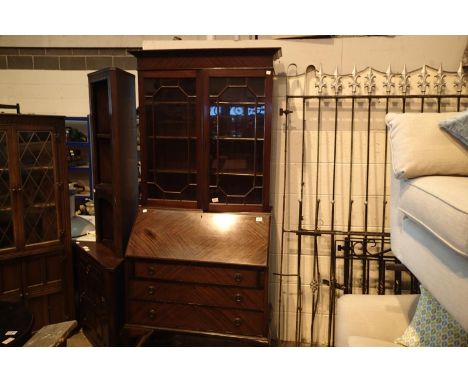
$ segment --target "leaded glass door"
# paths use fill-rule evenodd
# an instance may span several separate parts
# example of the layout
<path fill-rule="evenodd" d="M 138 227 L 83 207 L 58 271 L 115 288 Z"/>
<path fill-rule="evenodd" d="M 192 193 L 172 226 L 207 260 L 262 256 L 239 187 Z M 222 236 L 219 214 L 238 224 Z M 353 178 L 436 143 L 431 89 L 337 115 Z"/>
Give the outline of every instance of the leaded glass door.
<path fill-rule="evenodd" d="M 21 247 L 31 246 L 45 242 L 60 241 L 61 237 L 61 220 L 59 215 L 61 211 L 58 192 L 58 172 L 59 164 L 55 163 L 57 155 L 55 141 L 57 135 L 54 129 L 49 128 L 31 130 L 19 127 L 16 131 L 16 136 L 19 185 L 17 189 L 19 197 L 19 223 L 22 233 Z"/>
<path fill-rule="evenodd" d="M 267 75 L 266 71 L 252 70 L 213 70 L 208 73 L 208 94 L 209 114 L 208 118 L 209 144 L 209 209 L 214 211 L 241 208 L 248 210 L 266 210 L 265 202 L 265 186 L 269 181 L 268 165 L 264 166 L 269 160 L 269 146 L 270 132 L 267 128 L 267 106 L 268 92 L 271 92 L 271 79 Z"/>
<path fill-rule="evenodd" d="M 9 167 L 8 140 L 8 131 L 5 129 L 0 129 L 0 250 L 11 248 L 15 248 L 15 237 L 13 215 L 12 189 L 11 184 L 11 175 Z"/>
<path fill-rule="evenodd" d="M 196 73 L 191 71 L 181 71 L 173 74 L 161 73 L 151 73 L 140 81 L 144 94 L 144 112 L 140 121 L 144 127 L 142 131 L 142 155 L 147 158 L 142 163 L 142 191 L 144 201 L 149 200 L 161 204 L 181 203 L 193 207 L 197 206 L 198 200 L 198 164 L 197 160 L 199 140 L 199 118 Z"/>

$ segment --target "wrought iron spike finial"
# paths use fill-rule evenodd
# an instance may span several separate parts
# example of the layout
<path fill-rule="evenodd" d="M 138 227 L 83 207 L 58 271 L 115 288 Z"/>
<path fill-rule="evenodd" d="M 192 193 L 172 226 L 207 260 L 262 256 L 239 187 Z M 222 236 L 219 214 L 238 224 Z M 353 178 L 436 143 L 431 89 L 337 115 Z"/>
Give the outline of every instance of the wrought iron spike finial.
<path fill-rule="evenodd" d="M 385 79 L 382 86 L 386 88 L 386 93 L 389 94 L 390 94 L 391 90 L 391 88 L 395 86 L 395 85 L 392 81 L 393 74 L 391 71 L 391 65 L 389 65 L 386 71 L 385 75 Z"/>
<path fill-rule="evenodd" d="M 401 81 L 399 85 L 399 86 L 402 90 L 402 93 L 405 94 L 410 86 L 409 81 L 410 76 L 407 73 L 406 69 L 406 65 L 404 65 L 404 67 L 401 74 L 400 73 Z"/>
<path fill-rule="evenodd" d="M 445 75 L 442 68 L 442 65 L 440 65 L 438 70 L 436 76 L 435 75 L 436 80 L 434 84 L 434 88 L 436 89 L 437 94 L 441 94 L 443 90 L 446 86 L 446 83 L 444 79 L 446 77 L 446 73 Z"/>
<path fill-rule="evenodd" d="M 418 84 L 418 87 L 420 87 L 422 95 L 423 94 L 425 94 L 428 86 L 429 86 L 429 82 L 426 80 L 431 76 L 427 73 L 426 66 L 427 65 L 423 65 L 421 72 L 418 76 L 420 79 L 417 84 Z"/>
<path fill-rule="evenodd" d="M 369 95 L 370 95 L 375 88 L 375 79 L 376 77 L 373 72 L 371 67 L 369 67 L 367 74 L 365 77 L 366 79 L 365 88 L 366 88 Z"/>
<path fill-rule="evenodd" d="M 352 82 L 349 85 L 349 87 L 351 87 L 353 95 L 354 94 L 355 94 L 357 90 L 358 87 L 360 87 L 360 83 L 357 81 L 360 76 L 361 75 L 357 74 L 355 64 L 354 66 L 351 77 L 352 78 Z"/>
<path fill-rule="evenodd" d="M 317 83 L 316 81 L 315 87 L 318 88 L 318 94 L 321 94 L 324 87 L 325 89 L 326 87 L 325 78 L 328 77 L 324 74 L 323 73 L 322 66 L 321 63 L 319 69 L 316 73 Z"/>
<path fill-rule="evenodd" d="M 461 61 L 457 72 L 457 78 L 454 83 L 455 84 L 457 93 L 461 93 L 463 88 L 464 87 L 466 83 L 465 76 L 463 69 L 463 66 Z"/>
<path fill-rule="evenodd" d="M 342 87 L 341 81 L 341 77 L 338 72 L 338 67 L 336 67 L 334 73 L 334 79 L 331 85 L 335 92 L 335 94 L 337 94 L 341 91 Z"/>

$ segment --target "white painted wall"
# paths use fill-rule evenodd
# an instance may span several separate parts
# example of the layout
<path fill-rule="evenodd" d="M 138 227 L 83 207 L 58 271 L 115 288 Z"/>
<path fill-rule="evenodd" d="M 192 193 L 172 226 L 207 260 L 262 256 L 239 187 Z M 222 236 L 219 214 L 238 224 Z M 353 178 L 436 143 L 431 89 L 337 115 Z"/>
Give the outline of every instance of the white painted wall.
<path fill-rule="evenodd" d="M 279 107 L 285 107 L 286 86 L 290 92 L 302 93 L 305 85 L 303 76 L 287 81 L 281 75 L 303 73 L 308 65 L 312 64 L 328 73 L 333 73 L 337 66 L 339 73 L 350 73 L 355 65 L 359 71 L 371 65 L 384 73 L 390 63 L 393 71 L 401 72 L 404 64 L 409 72 L 426 64 L 436 68 L 442 65 L 445 70 L 456 72 L 462 59 L 467 42 L 467 36 L 400 36 L 395 37 L 349 37 L 299 41 L 269 40 L 228 42 L 240 47 L 253 43 L 282 47 L 282 57 L 275 62 L 274 103 L 273 112 L 271 201 L 274 215 L 272 233 L 270 265 L 272 273 L 279 271 L 280 253 L 282 193 L 283 189 L 282 177 L 284 166 L 284 119 L 278 116 Z M 89 114 L 87 71 L 0 70 L 0 103 L 13 104 L 20 102 L 22 113 L 51 114 L 74 116 L 81 116 Z M 293 228 L 297 221 L 297 201 L 299 197 L 300 151 L 296 149 L 290 152 L 286 193 L 286 225 Z M 303 298 L 303 343 L 310 342 L 311 296 L 309 284 L 312 280 L 312 241 L 306 238 L 304 245 L 302 284 Z M 296 296 L 296 280 L 285 281 L 282 298 L 284 303 L 281 313 L 283 322 L 282 339 L 292 341 L 294 337 Z M 381 178 L 385 169 L 382 164 L 382 154 L 384 147 L 385 131 L 381 129 L 372 133 L 371 155 L 372 169 L 377 180 Z M 186 48 L 206 46 L 223 46 L 223 42 L 218 40 L 208 41 L 161 41 L 143 36 L 139 41 L 147 46 Z M 365 140 L 363 130 L 362 136 L 357 138 L 362 144 L 357 146 L 358 155 L 355 164 L 361 175 L 361 180 L 356 180 L 353 194 L 356 198 L 356 206 L 362 206 L 364 193 L 362 178 L 365 160 L 362 150 Z M 296 272 L 297 242 L 294 235 L 286 235 L 285 247 L 288 253 L 283 265 L 283 272 L 292 273 Z M 37 44 L 27 46 L 50 46 L 52 39 L 57 46 L 89 46 L 95 46 L 86 38 L 82 40 L 53 39 L 44 37 L 35 40 Z M 333 134 L 331 126 L 325 126 L 321 139 L 325 171 L 331 161 Z M 346 144 L 340 144 L 342 151 L 338 152 L 344 163 L 338 168 L 337 189 L 343 198 L 347 187 Z M 325 294 L 322 299 L 317 328 L 319 345 L 326 344 L 327 304 Z M 301 143 L 301 113 L 295 113 L 291 118 L 290 147 L 300 148 Z M 278 311 L 277 302 L 278 279 L 271 274 L 271 302 L 273 306 L 272 334 L 276 335 Z M 321 183 L 319 193 L 325 205 L 330 205 L 330 177 Z M 378 206 L 384 193 L 379 181 L 371 186 L 371 193 L 380 196 L 369 199 Z M 313 150 L 316 140 L 316 131 L 309 127 L 306 132 L 306 144 L 309 150 Z M 338 210 L 336 227 L 344 227 L 346 219 L 346 211 Z M 328 268 L 328 256 L 320 256 L 320 263 L 324 278 Z M 308 174 L 314 174 L 315 158 L 306 157 Z M 119 46 L 125 38 L 109 38 L 106 46 Z M 350 135 L 346 128 L 337 135 L 341 142 L 348 142 Z M 321 217 L 323 228 L 329 224 L 329 210 L 325 209 Z M 378 207 L 371 216 L 370 225 L 379 225 Z M 310 187 L 311 179 L 306 178 L 306 195 L 313 195 Z M 18 39 L 17 43 L 22 46 L 35 41 Z M 313 209 L 310 205 L 311 198 L 305 198 L 306 208 Z M 7 40 L 3 35 L 0 39 L 0 47 Z M 308 217 L 304 220 L 306 225 L 312 223 Z"/>

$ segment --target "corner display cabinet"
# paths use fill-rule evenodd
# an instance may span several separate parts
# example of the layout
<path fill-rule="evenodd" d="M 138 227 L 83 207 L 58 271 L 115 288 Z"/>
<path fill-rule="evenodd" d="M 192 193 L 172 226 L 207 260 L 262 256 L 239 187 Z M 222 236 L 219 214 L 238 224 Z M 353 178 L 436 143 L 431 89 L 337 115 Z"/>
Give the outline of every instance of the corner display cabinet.
<path fill-rule="evenodd" d="M 123 291 L 123 259 L 138 206 L 138 184 L 137 139 L 135 96 L 135 76 L 118 68 L 107 68 L 88 74 L 91 125 L 93 137 L 93 169 L 96 233 L 96 243 L 76 242 L 73 247 L 74 251 L 77 276 L 77 287 L 79 296 L 78 319 L 81 327 L 94 346 L 114 346 L 118 344 L 118 334 L 122 325 Z"/>
<path fill-rule="evenodd" d="M 139 98 L 142 170 L 141 179 L 142 204 L 148 206 L 161 206 L 193 208 L 216 212 L 269 211 L 269 198 L 271 115 L 273 60 L 280 55 L 280 48 L 247 48 L 241 49 L 146 50 L 133 52 L 137 59 L 139 87 Z"/>
<path fill-rule="evenodd" d="M 118 68 L 107 68 L 88 74 L 90 105 L 90 115 L 93 138 L 93 157 L 94 197 L 96 221 L 96 241 L 108 247 L 119 257 L 123 257 L 138 206 L 138 183 L 137 140 L 135 94 L 135 76 Z"/>
<path fill-rule="evenodd" d="M 23 301 L 28 309 L 34 316 L 34 331 L 48 324 L 69 320 L 74 317 L 72 281 L 70 213 L 67 180 L 67 167 L 65 143 L 65 117 L 51 116 L 0 114 L 0 301 Z"/>

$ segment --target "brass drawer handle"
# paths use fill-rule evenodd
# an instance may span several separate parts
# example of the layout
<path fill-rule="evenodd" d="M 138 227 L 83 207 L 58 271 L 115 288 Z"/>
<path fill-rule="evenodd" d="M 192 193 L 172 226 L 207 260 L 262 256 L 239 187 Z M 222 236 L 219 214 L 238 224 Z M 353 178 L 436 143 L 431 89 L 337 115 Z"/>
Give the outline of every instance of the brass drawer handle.
<path fill-rule="evenodd" d="M 237 317 L 233 320 L 233 322 L 236 327 L 240 327 L 242 323 L 242 322 L 241 318 Z"/>
<path fill-rule="evenodd" d="M 154 309 L 150 309 L 148 313 L 148 317 L 152 320 L 154 320 L 156 317 L 156 311 Z"/>
<path fill-rule="evenodd" d="M 155 291 L 155 287 L 152 285 L 148 287 L 147 291 L 149 295 L 154 295 Z"/>
<path fill-rule="evenodd" d="M 148 274 L 152 276 L 155 274 L 155 270 L 154 266 L 148 266 Z"/>
<path fill-rule="evenodd" d="M 88 275 L 91 269 L 90 265 L 88 265 L 90 264 L 86 265 L 85 272 L 86 275 Z"/>
<path fill-rule="evenodd" d="M 243 300 L 243 298 L 241 294 L 239 293 L 236 294 L 234 299 L 236 303 L 241 303 Z"/>
<path fill-rule="evenodd" d="M 238 283 L 240 283 L 241 282 L 243 278 L 241 273 L 236 273 L 234 277 L 234 280 Z"/>

